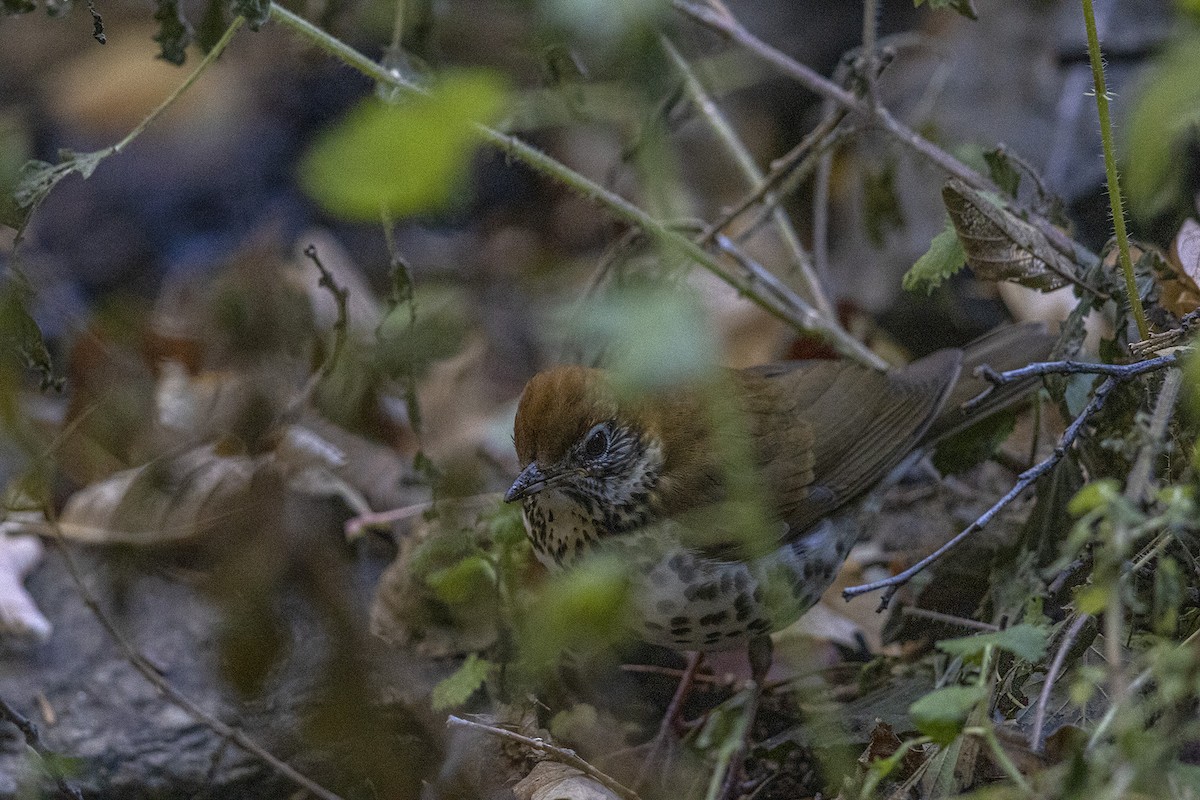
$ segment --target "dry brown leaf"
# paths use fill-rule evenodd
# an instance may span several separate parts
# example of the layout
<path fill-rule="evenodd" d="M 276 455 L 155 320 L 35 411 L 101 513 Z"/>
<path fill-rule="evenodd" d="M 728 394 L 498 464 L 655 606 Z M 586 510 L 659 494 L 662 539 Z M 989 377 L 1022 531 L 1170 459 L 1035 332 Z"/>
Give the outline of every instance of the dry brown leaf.
<path fill-rule="evenodd" d="M 1200 223 L 1190 217 L 1181 226 L 1174 239 L 1168 252 L 1166 261 L 1173 273 L 1161 281 L 1160 297 L 1162 305 L 1169 311 L 1180 318 L 1200 306 Z"/>
<path fill-rule="evenodd" d="M 543 761 L 538 763 L 530 773 L 513 787 L 512 792 L 518 800 L 616 800 L 618 795 L 573 767 L 550 761 Z"/>
<path fill-rule="evenodd" d="M 978 278 L 991 281 L 1011 281 L 1042 291 L 1057 289 L 1070 283 L 1067 276 L 1075 274 L 1077 268 L 1052 246 L 1040 230 L 1015 216 L 963 182 L 952 178 L 943 186 L 943 200 L 965 253 L 967 263 Z"/>
<path fill-rule="evenodd" d="M 206 534 L 238 504 L 233 501 L 249 489 L 254 476 L 259 470 L 274 469 L 284 476 L 291 491 L 322 497 L 340 496 L 357 514 L 370 510 L 364 497 L 333 472 L 345 461 L 340 451 L 300 425 L 284 428 L 273 451 L 256 457 L 223 451 L 221 444 L 207 444 L 118 473 L 76 492 L 68 501 L 59 521 L 64 536 L 77 541 L 100 544 L 156 545 L 188 541 Z"/>

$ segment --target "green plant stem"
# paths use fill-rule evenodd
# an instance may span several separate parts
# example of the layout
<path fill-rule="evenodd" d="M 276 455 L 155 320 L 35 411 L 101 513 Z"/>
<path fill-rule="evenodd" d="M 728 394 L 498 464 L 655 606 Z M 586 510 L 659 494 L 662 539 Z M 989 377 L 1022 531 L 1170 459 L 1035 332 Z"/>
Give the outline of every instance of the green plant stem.
<path fill-rule="evenodd" d="M 1122 198 L 1117 170 L 1105 77 L 1092 0 L 1082 0 L 1088 43 L 1088 52 L 1093 76 L 1094 90 L 1099 119 L 1110 204 L 1118 250 L 1118 258 L 1124 276 L 1126 292 L 1136 323 L 1140 340 L 1149 337 L 1148 325 L 1138 292 L 1129 250 Z"/>
<path fill-rule="evenodd" d="M 475 128 L 485 141 L 538 172 L 559 182 L 581 195 L 598 203 L 616 218 L 641 229 L 657 243 L 690 259 L 716 276 L 771 315 L 801 330 L 819 334 L 842 355 L 872 368 L 883 369 L 883 361 L 845 331 L 833 320 L 826 319 L 798 298 L 790 303 L 758 292 L 753 276 L 740 276 L 730 273 L 711 255 L 697 244 L 621 196 L 590 180 L 534 147 L 514 136 L 478 123 Z M 339 60 L 377 81 L 411 93 L 424 94 L 425 89 L 388 70 L 303 18 L 273 3 L 271 16 Z"/>
<path fill-rule="evenodd" d="M 1033 789 L 1012 760 L 1004 750 L 992 728 L 987 726 L 981 726 L 964 729 L 965 734 L 981 738 L 988 746 L 994 760 L 1024 795 L 1030 797 L 1034 796 Z"/>
<path fill-rule="evenodd" d="M 238 15 L 230 24 L 226 31 L 185 80 L 122 139 L 102 152 L 104 157 L 119 153 L 142 133 L 146 128 L 175 102 L 184 92 L 188 90 L 203 73 L 221 54 L 244 23 L 246 18 Z"/>

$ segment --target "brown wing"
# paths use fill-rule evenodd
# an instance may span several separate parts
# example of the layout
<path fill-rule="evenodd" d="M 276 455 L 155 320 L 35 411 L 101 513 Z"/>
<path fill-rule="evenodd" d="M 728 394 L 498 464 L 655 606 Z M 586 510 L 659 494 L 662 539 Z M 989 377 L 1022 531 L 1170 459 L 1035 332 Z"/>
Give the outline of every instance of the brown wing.
<path fill-rule="evenodd" d="M 779 514 L 794 536 L 802 533 L 836 509 L 858 497 L 887 475 L 917 444 L 945 402 L 961 371 L 962 352 L 945 349 L 898 370 L 882 373 L 844 362 L 821 361 L 759 367 L 738 374 L 744 388 L 745 407 L 764 478 L 773 493 Z"/>

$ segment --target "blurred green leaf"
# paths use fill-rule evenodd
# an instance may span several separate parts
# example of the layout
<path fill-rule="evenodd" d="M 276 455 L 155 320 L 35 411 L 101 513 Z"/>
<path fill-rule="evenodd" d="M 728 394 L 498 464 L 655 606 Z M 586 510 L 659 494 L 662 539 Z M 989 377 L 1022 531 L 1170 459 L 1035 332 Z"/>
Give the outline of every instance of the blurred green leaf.
<path fill-rule="evenodd" d="M 1106 507 L 1114 501 L 1120 494 L 1120 485 L 1115 479 L 1101 479 L 1087 484 L 1079 490 L 1067 506 L 1068 511 L 1072 516 L 1080 517 L 1092 511 Z"/>
<path fill-rule="evenodd" d="M 909 713 L 921 732 L 929 736 L 938 744 L 945 745 L 958 736 L 971 712 L 986 696 L 986 688 L 979 686 L 951 686 L 931 692 L 914 703 L 910 708 Z"/>
<path fill-rule="evenodd" d="M 438 683 L 432 690 L 431 703 L 434 711 L 444 711 L 463 704 L 482 686 L 493 666 L 490 661 L 480 658 L 475 653 L 471 653 L 455 673 Z"/>
<path fill-rule="evenodd" d="M 952 224 L 948 220 L 945 229 L 932 240 L 930 248 L 913 266 L 904 276 L 902 285 L 905 290 L 914 292 L 922 289 L 929 294 L 944 281 L 958 272 L 965 266 L 966 258 L 964 250 Z"/>
<path fill-rule="evenodd" d="M 606 358 L 610 367 L 627 390 L 637 392 L 677 386 L 710 374 L 714 368 L 718 346 L 710 320 L 699 300 L 685 287 L 639 284 L 618 289 L 592 301 L 567 322 L 568 331 L 580 341 L 598 349 Z"/>
<path fill-rule="evenodd" d="M 25 367 L 39 373 L 42 390 L 61 387 L 62 379 L 54 377 L 51 357 L 42 337 L 40 329 L 26 308 L 27 296 L 12 280 L 0 289 L 0 375 L 12 375 Z"/>
<path fill-rule="evenodd" d="M 1029 624 L 1022 623 L 1001 631 L 939 641 L 936 648 L 951 655 L 972 661 L 979 661 L 986 648 L 992 646 L 1009 652 L 1026 661 L 1037 662 L 1045 655 L 1047 643 L 1046 631 Z"/>
<path fill-rule="evenodd" d="M 663 0 L 544 0 L 543 8 L 550 21 L 571 31 L 574 35 L 605 43 L 611 43 L 637 34 L 652 28 L 668 8 L 668 3 Z"/>
<path fill-rule="evenodd" d="M 394 105 L 373 98 L 365 100 L 349 112 L 339 124 L 319 138 L 300 164 L 300 181 L 307 192 L 332 213 L 354 220 L 377 221 L 382 209 L 397 217 L 443 209 L 462 194 L 473 152 L 480 138 L 474 124 L 495 122 L 507 103 L 507 90 L 501 77 L 486 71 L 460 72 L 447 73 L 426 96 L 412 97 Z"/>
<path fill-rule="evenodd" d="M 1185 184 L 1186 171 L 1181 169 L 1179 159 L 1189 132 L 1194 136 L 1200 123 L 1200 82 L 1197 78 L 1197 65 L 1200 61 L 1200 34 L 1195 33 L 1177 39 L 1157 56 L 1154 67 L 1143 78 L 1126 127 L 1128 131 L 1124 177 L 1132 213 L 1137 219 L 1148 220 L 1167 211 L 1174 204 L 1192 201 Z"/>
<path fill-rule="evenodd" d="M 554 664 L 564 650 L 571 649 L 598 652 L 627 636 L 630 593 L 626 567 L 608 553 L 587 558 L 567 572 L 556 575 L 531 598 L 531 606 L 526 616 L 522 644 L 524 653 L 536 665 Z"/>
<path fill-rule="evenodd" d="M 448 292 L 425 291 L 420 293 L 416 302 L 420 312 L 415 314 L 409 304 L 394 305 L 376 330 L 378 365 L 389 377 L 415 379 L 423 377 L 434 363 L 454 355 L 461 349 L 468 323 L 466 312 L 458 296 Z"/>
<path fill-rule="evenodd" d="M 426 583 L 442 601 L 452 605 L 462 604 L 484 592 L 490 593 L 495 585 L 497 576 L 494 568 L 488 560 L 481 556 L 475 555 L 463 559 L 452 566 L 434 571 L 426 577 Z"/>

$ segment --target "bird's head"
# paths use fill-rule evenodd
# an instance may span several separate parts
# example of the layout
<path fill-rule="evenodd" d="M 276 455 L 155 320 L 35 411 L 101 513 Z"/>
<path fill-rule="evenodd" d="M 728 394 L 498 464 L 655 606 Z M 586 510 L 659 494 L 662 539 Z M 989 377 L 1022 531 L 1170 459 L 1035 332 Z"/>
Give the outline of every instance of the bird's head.
<path fill-rule="evenodd" d="M 504 497 L 509 502 L 530 498 L 542 492 L 555 491 L 568 498 L 611 531 L 644 523 L 654 506 L 657 486 L 666 456 L 660 423 L 648 402 L 623 401 L 605 371 L 569 366 L 555 368 L 535 375 L 526 386 L 519 403 L 514 428 L 514 440 L 522 471 Z"/>

